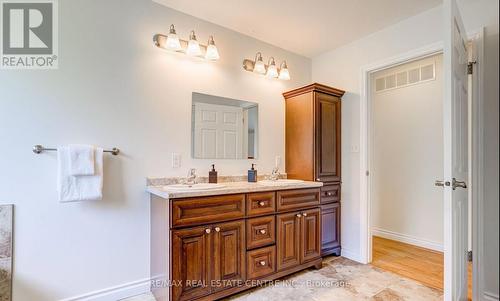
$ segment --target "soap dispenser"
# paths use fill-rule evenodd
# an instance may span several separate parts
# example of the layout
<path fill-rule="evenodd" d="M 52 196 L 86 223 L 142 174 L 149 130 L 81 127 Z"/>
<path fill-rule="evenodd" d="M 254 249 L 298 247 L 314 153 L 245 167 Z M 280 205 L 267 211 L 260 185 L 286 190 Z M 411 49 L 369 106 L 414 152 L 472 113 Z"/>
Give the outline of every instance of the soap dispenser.
<path fill-rule="evenodd" d="M 212 168 L 209 172 L 209 183 L 217 183 L 217 171 L 215 169 L 215 164 L 211 164 Z"/>
<path fill-rule="evenodd" d="M 251 169 L 249 170 L 248 171 L 248 182 L 257 182 L 257 170 L 253 167 L 257 164 L 252 163 Z"/>

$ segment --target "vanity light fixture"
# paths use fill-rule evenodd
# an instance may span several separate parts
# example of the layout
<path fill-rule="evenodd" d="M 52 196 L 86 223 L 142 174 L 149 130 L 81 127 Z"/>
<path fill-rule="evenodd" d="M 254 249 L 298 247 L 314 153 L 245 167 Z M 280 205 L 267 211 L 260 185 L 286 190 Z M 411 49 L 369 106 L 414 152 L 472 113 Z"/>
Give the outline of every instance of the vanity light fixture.
<path fill-rule="evenodd" d="M 277 78 L 278 76 L 278 71 L 276 66 L 275 61 L 273 57 L 270 57 L 269 59 L 267 71 L 266 76 L 270 78 Z"/>
<path fill-rule="evenodd" d="M 202 55 L 200 46 L 196 38 L 196 36 L 194 31 L 195 30 L 191 31 L 188 43 L 188 46 L 186 50 L 186 54 L 190 56 L 198 56 Z"/>
<path fill-rule="evenodd" d="M 260 74 L 265 74 L 266 72 L 266 67 L 263 61 L 263 60 L 262 56 L 260 52 L 257 52 L 255 60 L 255 63 L 253 68 L 253 72 Z"/>
<path fill-rule="evenodd" d="M 166 48 L 173 51 L 178 51 L 182 49 L 181 46 L 179 39 L 176 33 L 174 25 L 172 24 L 170 27 L 170 31 L 167 37 L 166 42 Z"/>
<path fill-rule="evenodd" d="M 216 61 L 220 58 L 219 53 L 214 40 L 213 36 L 209 36 L 208 45 L 199 44 L 194 31 L 195 30 L 191 31 L 188 41 L 179 38 L 176 32 L 174 25 L 173 24 L 170 26 L 169 35 L 155 34 L 153 38 L 154 43 L 157 47 L 171 51 L 175 52 L 184 53 L 192 57 L 197 57 L 212 61 Z"/>
<path fill-rule="evenodd" d="M 286 61 L 283 61 L 280 66 L 280 68 L 277 68 L 276 63 L 274 57 L 270 57 L 268 61 L 268 65 L 265 64 L 263 60 L 261 52 L 257 52 L 254 60 L 248 59 L 244 59 L 243 64 L 243 69 L 247 71 L 252 72 L 259 74 L 264 75 L 269 78 L 277 78 L 283 80 L 290 80 L 290 76 Z"/>
<path fill-rule="evenodd" d="M 279 75 L 279 79 L 284 80 L 290 80 L 290 76 L 286 62 L 287 61 L 283 61 L 280 67 Z"/>
<path fill-rule="evenodd" d="M 205 58 L 209 60 L 217 60 L 219 59 L 219 55 L 217 47 L 216 48 L 215 43 L 213 37 L 214 36 L 210 36 L 208 42 Z"/>

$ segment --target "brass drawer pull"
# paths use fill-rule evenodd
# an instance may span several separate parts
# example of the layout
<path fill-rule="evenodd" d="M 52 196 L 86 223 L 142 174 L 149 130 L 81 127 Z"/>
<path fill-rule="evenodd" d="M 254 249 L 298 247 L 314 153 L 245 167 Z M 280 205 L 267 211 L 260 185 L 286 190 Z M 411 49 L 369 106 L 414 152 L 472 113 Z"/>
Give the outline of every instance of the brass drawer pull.
<path fill-rule="evenodd" d="M 259 200 L 258 205 L 261 207 L 265 206 L 265 202 L 264 201 L 260 201 Z"/>
<path fill-rule="evenodd" d="M 267 231 L 265 229 L 261 229 L 259 232 L 262 234 L 266 234 Z"/>
<path fill-rule="evenodd" d="M 301 214 L 305 217 L 307 216 L 307 213 L 305 213 Z"/>
<path fill-rule="evenodd" d="M 207 234 L 211 233 L 211 229 L 210 228 L 206 228 L 208 229 L 205 229 L 205 231 Z"/>
<path fill-rule="evenodd" d="M 218 232 L 220 232 L 221 228 L 220 230 L 220 227 L 215 227 L 215 231 Z"/>
<path fill-rule="evenodd" d="M 260 265 L 263 266 L 267 265 L 266 264 L 266 261 L 260 261 Z"/>
<path fill-rule="evenodd" d="M 300 214 L 295 215 L 299 218 L 303 215 Z"/>

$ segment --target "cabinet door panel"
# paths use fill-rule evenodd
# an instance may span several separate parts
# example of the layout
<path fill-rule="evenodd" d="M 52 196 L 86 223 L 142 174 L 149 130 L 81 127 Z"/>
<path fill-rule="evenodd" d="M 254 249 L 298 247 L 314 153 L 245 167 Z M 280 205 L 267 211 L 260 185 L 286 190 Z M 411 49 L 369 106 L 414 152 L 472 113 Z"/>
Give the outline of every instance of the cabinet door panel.
<path fill-rule="evenodd" d="M 319 92 L 315 92 L 316 135 L 316 164 L 315 168 L 316 180 L 324 182 L 331 181 L 340 181 L 340 161 L 341 152 L 340 148 L 341 142 L 341 105 L 340 98 Z"/>
<path fill-rule="evenodd" d="M 277 269 L 280 271 L 300 264 L 300 220 L 297 216 L 298 213 L 290 213 L 288 214 L 281 214 L 277 216 L 278 237 L 277 246 Z"/>
<path fill-rule="evenodd" d="M 245 226 L 244 220 L 214 225 L 214 249 L 213 280 L 214 290 L 219 290 L 236 285 L 245 279 L 245 267 L 246 269 L 245 260 L 246 252 L 245 243 Z"/>
<path fill-rule="evenodd" d="M 328 255 L 334 253 L 340 256 L 340 203 L 332 203 L 334 204 L 325 205 L 321 206 L 322 224 L 322 255 Z"/>
<path fill-rule="evenodd" d="M 205 227 L 199 227 L 181 230 L 176 230 L 172 232 L 172 258 L 173 262 L 172 269 L 172 280 L 178 281 L 182 284 L 179 286 L 172 286 L 172 300 L 188 300 L 206 295 L 211 292 L 210 283 L 210 275 L 209 268 L 211 249 L 211 240 L 210 235 L 205 232 Z"/>
<path fill-rule="evenodd" d="M 305 262 L 319 258 L 321 255 L 321 239 L 320 208 L 302 212 L 301 223 L 301 263 L 305 263 Z"/>

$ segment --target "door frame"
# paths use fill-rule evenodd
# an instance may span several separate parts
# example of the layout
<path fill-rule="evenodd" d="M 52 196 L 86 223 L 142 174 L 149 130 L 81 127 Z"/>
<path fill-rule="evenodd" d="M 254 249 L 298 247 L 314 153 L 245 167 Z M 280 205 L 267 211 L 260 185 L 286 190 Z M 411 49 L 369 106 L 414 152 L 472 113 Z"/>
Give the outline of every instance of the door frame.
<path fill-rule="evenodd" d="M 360 261 L 365 264 L 370 263 L 372 259 L 371 207 L 371 180 L 369 174 L 371 163 L 372 138 L 370 138 L 372 117 L 370 75 L 375 72 L 443 53 L 444 43 L 441 41 L 392 57 L 361 67 L 360 86 L 360 145 L 359 149 L 360 157 L 359 181 L 360 205 Z M 472 194 L 477 201 L 473 202 L 472 213 L 472 247 L 474 251 L 473 270 L 473 300 L 479 300 L 483 290 L 482 260 L 483 230 L 480 218 L 483 214 L 483 181 L 482 177 L 483 165 L 483 94 L 483 69 L 481 63 L 483 59 L 484 28 L 479 29 L 468 34 L 469 40 L 473 42 L 477 50 L 473 81 L 476 87 L 473 91 L 473 98 L 472 111 L 470 117 L 471 121 L 472 134 L 475 138 L 471 151 L 472 166 L 471 179 L 469 179 L 470 187 L 476 187 Z M 433 185 L 431 180 L 428 185 Z"/>

